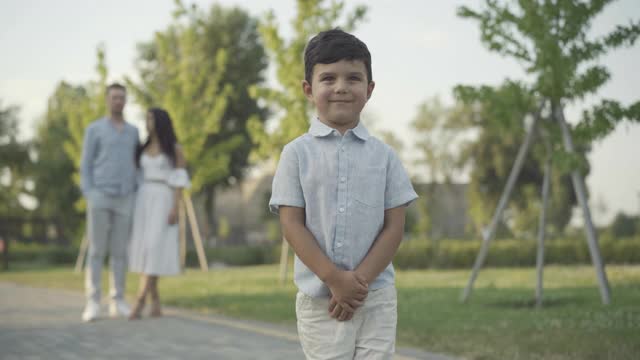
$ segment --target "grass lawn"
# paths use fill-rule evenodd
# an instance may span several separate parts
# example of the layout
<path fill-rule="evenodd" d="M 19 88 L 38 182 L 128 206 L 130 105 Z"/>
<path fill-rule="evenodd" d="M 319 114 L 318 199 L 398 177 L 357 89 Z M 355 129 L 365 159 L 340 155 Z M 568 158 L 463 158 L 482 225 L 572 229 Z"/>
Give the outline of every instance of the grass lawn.
<path fill-rule="evenodd" d="M 545 307 L 537 310 L 533 305 L 534 269 L 488 269 L 481 271 L 469 304 L 458 303 L 459 296 L 468 279 L 469 270 L 439 270 L 397 271 L 399 298 L 398 340 L 400 344 L 475 359 L 640 359 L 640 266 L 608 266 L 607 271 L 612 290 L 612 306 L 601 305 L 593 268 L 585 266 L 565 267 L 550 267 L 545 268 Z M 163 302 L 170 305 L 238 317 L 293 324 L 295 320 L 294 307 L 295 287 L 290 283 L 283 287 L 277 284 L 278 270 L 276 265 L 220 269 L 207 273 L 191 270 L 182 276 L 162 279 L 160 285 Z M 18 267 L 10 272 L 0 272 L 0 280 L 45 287 L 54 287 L 82 290 L 83 282 L 81 275 L 72 273 L 70 269 L 31 269 Z M 137 286 L 137 277 L 130 275 L 126 291 L 133 297 Z"/>

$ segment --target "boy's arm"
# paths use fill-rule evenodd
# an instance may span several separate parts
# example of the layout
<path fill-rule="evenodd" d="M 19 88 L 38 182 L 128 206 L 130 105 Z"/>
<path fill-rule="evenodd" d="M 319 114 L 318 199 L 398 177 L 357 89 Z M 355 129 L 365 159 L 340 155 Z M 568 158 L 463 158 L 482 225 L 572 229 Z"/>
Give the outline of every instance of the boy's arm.
<path fill-rule="evenodd" d="M 357 267 L 355 272 L 363 277 L 369 283 L 373 282 L 378 276 L 391 262 L 401 242 L 404 233 L 405 215 L 405 206 L 401 206 L 385 210 L 383 227 L 370 250 L 363 260 Z"/>
<path fill-rule="evenodd" d="M 372 282 L 391 262 L 400 244 L 404 233 L 405 213 L 406 206 L 408 205 L 418 197 L 414 190 L 409 178 L 396 153 L 391 148 L 388 159 L 385 194 L 385 202 L 384 223 L 382 228 L 369 252 L 358 266 L 355 271 L 365 277 L 368 282 Z"/>
<path fill-rule="evenodd" d="M 341 304 L 346 310 L 353 311 L 363 303 L 368 291 L 366 283 L 355 273 L 351 271 L 345 271 L 338 269 L 323 252 L 318 245 L 313 235 L 305 226 L 305 208 L 286 206 L 280 206 L 279 211 L 281 224 L 284 236 L 302 262 L 314 273 L 329 287 L 332 295 L 336 302 Z"/>

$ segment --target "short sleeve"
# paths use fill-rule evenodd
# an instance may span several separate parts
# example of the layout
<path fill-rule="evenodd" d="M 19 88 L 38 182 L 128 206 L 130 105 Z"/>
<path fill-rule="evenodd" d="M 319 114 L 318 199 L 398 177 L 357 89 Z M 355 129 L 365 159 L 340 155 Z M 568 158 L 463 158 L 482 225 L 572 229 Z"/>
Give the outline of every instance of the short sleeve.
<path fill-rule="evenodd" d="M 401 206 L 407 206 L 416 199 L 419 197 L 414 190 L 409 177 L 407 173 L 395 152 L 390 149 L 390 154 L 388 158 L 384 206 L 385 210 Z"/>
<path fill-rule="evenodd" d="M 291 206 L 305 208 L 305 203 L 299 173 L 299 160 L 296 151 L 291 145 L 286 145 L 283 150 L 275 173 L 272 185 L 272 192 L 269 204 L 270 211 L 277 214 L 280 206 Z"/>
<path fill-rule="evenodd" d="M 168 177 L 167 182 L 171 187 L 180 188 L 189 188 L 191 184 L 189 176 L 185 168 L 175 168 L 170 172 Z"/>

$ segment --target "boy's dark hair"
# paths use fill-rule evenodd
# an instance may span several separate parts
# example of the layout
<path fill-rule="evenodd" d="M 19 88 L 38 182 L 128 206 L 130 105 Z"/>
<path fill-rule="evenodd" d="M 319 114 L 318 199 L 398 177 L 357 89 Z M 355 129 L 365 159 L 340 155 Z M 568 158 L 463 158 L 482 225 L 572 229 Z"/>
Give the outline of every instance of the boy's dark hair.
<path fill-rule="evenodd" d="M 353 35 L 346 32 L 338 28 L 319 33 L 310 40 L 306 46 L 304 54 L 305 80 L 311 84 L 314 66 L 319 63 L 324 64 L 328 64 L 344 60 L 358 60 L 362 61 L 366 67 L 368 82 L 372 82 L 371 56 L 366 44 Z"/>
<path fill-rule="evenodd" d="M 119 83 L 112 83 L 106 87 L 106 92 L 107 96 L 112 89 L 116 89 L 121 90 L 126 92 L 126 87 L 123 85 Z"/>

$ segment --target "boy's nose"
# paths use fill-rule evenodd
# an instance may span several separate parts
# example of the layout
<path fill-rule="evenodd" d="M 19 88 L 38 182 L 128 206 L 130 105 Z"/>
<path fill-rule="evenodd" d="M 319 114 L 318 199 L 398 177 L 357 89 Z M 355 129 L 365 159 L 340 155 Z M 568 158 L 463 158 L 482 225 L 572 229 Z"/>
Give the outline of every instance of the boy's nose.
<path fill-rule="evenodd" d="M 334 89 L 336 93 L 345 93 L 347 90 L 347 86 L 346 81 L 342 80 L 337 80 L 335 84 L 335 89 Z"/>

